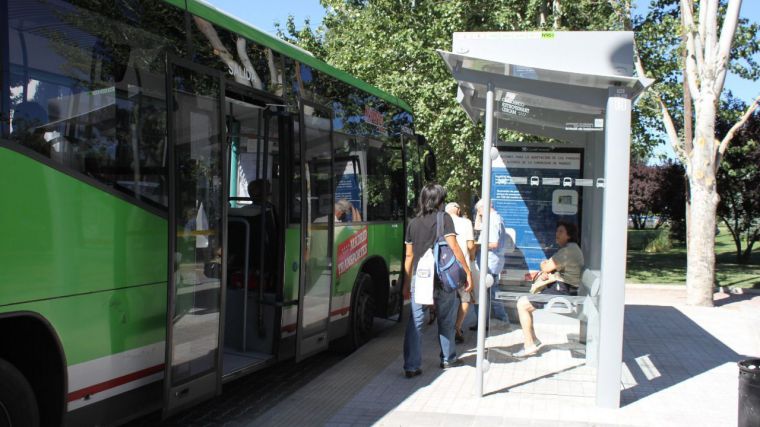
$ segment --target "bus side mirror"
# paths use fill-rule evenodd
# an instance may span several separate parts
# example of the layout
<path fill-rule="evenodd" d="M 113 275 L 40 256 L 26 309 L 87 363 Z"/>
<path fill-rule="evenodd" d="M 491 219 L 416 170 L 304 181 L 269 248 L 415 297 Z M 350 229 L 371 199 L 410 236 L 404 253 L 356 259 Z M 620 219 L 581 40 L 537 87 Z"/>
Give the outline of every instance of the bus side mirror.
<path fill-rule="evenodd" d="M 436 181 L 437 173 L 437 169 L 435 156 L 432 151 L 428 149 L 425 154 L 423 160 L 423 165 L 425 177 L 427 182 L 431 182 Z"/>
<path fill-rule="evenodd" d="M 437 166 L 435 156 L 431 149 L 427 144 L 426 138 L 422 135 L 416 135 L 418 145 L 421 155 L 424 177 L 426 182 L 431 182 L 436 180 L 437 172 Z"/>

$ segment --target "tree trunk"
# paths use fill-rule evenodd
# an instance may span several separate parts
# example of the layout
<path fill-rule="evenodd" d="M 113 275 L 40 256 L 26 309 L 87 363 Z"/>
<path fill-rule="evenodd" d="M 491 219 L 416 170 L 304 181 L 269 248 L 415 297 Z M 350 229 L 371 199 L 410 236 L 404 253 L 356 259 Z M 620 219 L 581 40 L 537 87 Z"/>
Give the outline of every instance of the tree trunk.
<path fill-rule="evenodd" d="M 538 24 L 539 28 L 543 30 L 544 29 L 546 24 L 547 8 L 547 0 L 541 0 L 540 4 L 540 8 L 538 20 Z"/>
<path fill-rule="evenodd" d="M 694 208 L 691 213 L 691 222 L 688 233 L 689 237 L 687 264 L 687 303 L 690 305 L 713 306 L 713 291 L 715 280 L 714 270 L 715 262 L 715 236 L 717 197 L 714 186 L 706 186 L 703 179 L 699 181 L 693 176 L 691 190 L 692 204 Z"/>
<path fill-rule="evenodd" d="M 693 131 L 692 108 L 692 100 L 688 84 L 686 78 L 683 79 L 684 127 L 684 142 L 685 150 L 687 154 L 691 152 L 693 147 Z M 686 246 L 688 251 L 689 220 L 689 216 L 691 212 L 691 205 L 689 196 L 689 185 L 684 185 L 685 197 L 685 218 L 686 238 Z M 686 60 L 687 50 L 684 48 L 684 61 Z M 684 45 L 685 43 L 685 37 L 684 35 Z M 688 179 L 684 180 L 688 182 Z"/>
<path fill-rule="evenodd" d="M 734 236 L 734 241 L 736 249 L 736 261 L 738 264 L 742 264 L 742 256 L 743 252 L 742 247 L 742 242 L 740 237 L 739 237 Z"/>
<path fill-rule="evenodd" d="M 685 229 L 685 243 L 688 252 L 689 238 L 689 231 L 691 208 L 690 193 L 689 178 L 687 173 L 683 178 L 684 179 L 685 203 L 684 225 Z"/>
<path fill-rule="evenodd" d="M 687 289 L 687 305 L 713 306 L 713 292 L 715 281 L 715 244 L 716 214 L 718 199 L 716 183 L 715 162 L 716 141 L 714 131 L 717 99 L 715 93 L 705 89 L 698 102 L 696 126 L 696 137 L 688 170 L 691 196 L 691 209 L 688 228 L 687 269 L 686 285 Z"/>
<path fill-rule="evenodd" d="M 751 261 L 752 250 L 755 242 L 754 240 L 748 240 L 747 245 L 741 257 L 740 264 L 749 264 Z"/>
<path fill-rule="evenodd" d="M 735 244 L 736 250 L 736 262 L 741 264 L 742 244 L 741 236 L 738 233 L 738 226 L 735 220 L 733 228 L 728 221 L 724 219 L 724 223 L 728 229 L 731 234 Z"/>
<path fill-rule="evenodd" d="M 634 229 L 638 230 L 642 228 L 641 225 L 640 216 L 639 214 L 635 214 L 631 216 L 633 217 L 632 218 Z"/>

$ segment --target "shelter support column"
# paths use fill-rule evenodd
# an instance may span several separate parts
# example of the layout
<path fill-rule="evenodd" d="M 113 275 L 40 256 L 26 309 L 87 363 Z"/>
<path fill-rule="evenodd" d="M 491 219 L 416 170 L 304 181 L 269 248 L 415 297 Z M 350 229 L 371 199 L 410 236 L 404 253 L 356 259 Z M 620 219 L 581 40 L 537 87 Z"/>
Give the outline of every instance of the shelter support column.
<path fill-rule="evenodd" d="M 481 182 L 482 190 L 481 199 L 483 203 L 483 213 L 481 233 L 481 241 L 486 243 L 480 245 L 480 274 L 479 278 L 478 307 L 477 352 L 476 364 L 477 392 L 479 397 L 483 397 L 484 383 L 484 361 L 486 329 L 490 307 L 486 282 L 488 274 L 488 233 L 490 229 L 490 206 L 491 202 L 490 191 L 492 161 L 491 156 L 491 149 L 493 137 L 494 107 L 494 86 L 491 82 L 487 86 L 485 120 L 485 132 L 482 157 L 482 177 Z M 493 286 L 499 286 L 495 282 Z"/>
<path fill-rule="evenodd" d="M 604 180 L 601 262 L 601 273 L 599 349 L 599 359 L 597 376 L 596 403 L 599 407 L 616 408 L 620 407 L 620 388 L 622 361 L 627 233 L 629 175 L 631 118 L 631 95 L 628 89 L 620 87 L 610 87 L 608 95 L 605 122 Z"/>

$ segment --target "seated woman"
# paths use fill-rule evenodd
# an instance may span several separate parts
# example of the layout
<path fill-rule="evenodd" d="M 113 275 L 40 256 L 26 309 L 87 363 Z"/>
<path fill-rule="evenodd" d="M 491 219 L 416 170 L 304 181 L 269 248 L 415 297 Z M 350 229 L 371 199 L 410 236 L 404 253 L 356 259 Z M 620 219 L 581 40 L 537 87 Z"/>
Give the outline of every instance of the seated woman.
<path fill-rule="evenodd" d="M 556 280 L 543 289 L 540 293 L 555 295 L 569 295 L 577 293 L 577 289 L 581 282 L 581 274 L 584 263 L 583 253 L 577 243 L 578 239 L 578 230 L 575 224 L 560 221 L 557 225 L 555 239 L 560 248 L 551 258 L 542 262 L 541 267 L 540 279 L 547 280 L 551 275 Z M 541 344 L 536 336 L 533 326 L 533 311 L 541 307 L 546 303 L 530 302 L 528 298 L 523 296 L 518 299 L 517 306 L 520 322 L 524 336 L 524 348 L 513 355 L 517 357 L 526 357 L 536 354 Z"/>

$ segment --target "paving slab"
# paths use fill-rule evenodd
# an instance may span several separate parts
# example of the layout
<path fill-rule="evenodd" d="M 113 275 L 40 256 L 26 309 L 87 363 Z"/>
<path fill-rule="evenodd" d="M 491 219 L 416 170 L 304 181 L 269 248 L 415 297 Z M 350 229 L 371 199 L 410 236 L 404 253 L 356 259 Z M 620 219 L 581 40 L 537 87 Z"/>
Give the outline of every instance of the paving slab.
<path fill-rule="evenodd" d="M 738 359 L 760 355 L 760 295 L 716 295 L 717 308 L 689 307 L 683 304 L 683 287 L 628 286 L 626 300 L 623 366 L 621 381 L 621 409 L 605 409 L 594 406 L 596 370 L 585 363 L 585 346 L 578 343 L 578 321 L 551 315 L 536 315 L 536 331 L 544 344 L 538 355 L 522 360 L 507 355 L 520 348 L 522 334 L 519 328 L 497 330 L 487 341 L 489 368 L 485 382 L 485 397 L 475 394 L 475 346 L 474 332 L 458 350 L 466 365 L 444 371 L 439 368 L 436 326 L 426 326 L 423 336 L 423 375 L 410 379 L 404 378 L 402 352 L 404 324 L 391 328 L 253 421 L 250 425 L 389 426 L 555 426 L 700 426 L 737 425 Z"/>

